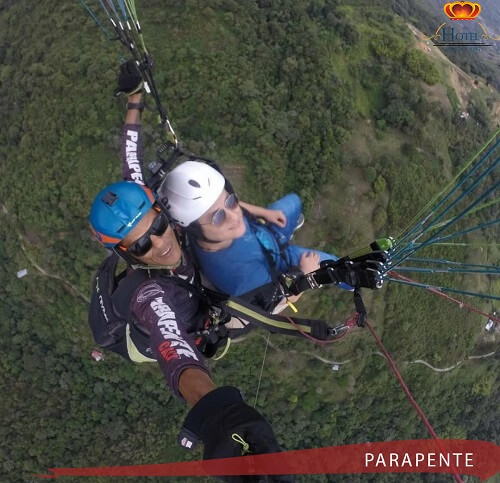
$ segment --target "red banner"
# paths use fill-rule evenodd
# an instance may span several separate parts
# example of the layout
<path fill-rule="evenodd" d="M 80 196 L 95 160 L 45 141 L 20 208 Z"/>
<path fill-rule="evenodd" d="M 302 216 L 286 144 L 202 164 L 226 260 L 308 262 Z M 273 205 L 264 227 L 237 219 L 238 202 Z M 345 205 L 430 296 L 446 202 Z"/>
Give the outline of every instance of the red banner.
<path fill-rule="evenodd" d="M 500 471 L 500 447 L 490 442 L 466 440 L 435 440 L 429 439 L 371 443 L 339 446 L 233 458 L 177 463 L 127 466 L 78 468 L 48 468 L 53 474 L 36 476 L 43 478 L 55 478 L 62 476 L 189 476 L 288 474 L 340 474 L 365 473 L 456 473 L 477 476 L 482 481 L 495 475 Z"/>

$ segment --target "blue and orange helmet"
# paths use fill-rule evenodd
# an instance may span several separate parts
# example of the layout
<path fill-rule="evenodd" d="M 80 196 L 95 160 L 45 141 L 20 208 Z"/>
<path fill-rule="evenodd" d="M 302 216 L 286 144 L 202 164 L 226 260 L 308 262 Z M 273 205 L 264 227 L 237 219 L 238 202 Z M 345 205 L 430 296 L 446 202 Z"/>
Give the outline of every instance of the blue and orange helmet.
<path fill-rule="evenodd" d="M 156 200 L 156 197 L 150 189 L 137 183 L 130 181 L 122 181 L 110 185 L 103 189 L 96 197 L 91 207 L 89 219 L 92 230 L 99 242 L 107 248 L 112 249 L 134 228 L 141 219 L 152 207 Z"/>

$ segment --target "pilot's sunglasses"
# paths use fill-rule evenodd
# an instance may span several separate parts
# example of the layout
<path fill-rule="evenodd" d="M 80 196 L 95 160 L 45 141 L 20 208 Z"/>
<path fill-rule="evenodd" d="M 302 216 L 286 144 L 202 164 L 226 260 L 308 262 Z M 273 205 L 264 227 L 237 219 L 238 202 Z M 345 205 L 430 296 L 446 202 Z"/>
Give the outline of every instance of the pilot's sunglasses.
<path fill-rule="evenodd" d="M 211 224 L 215 226 L 220 226 L 226 219 L 226 214 L 225 209 L 233 210 L 238 206 L 239 200 L 238 196 L 236 194 L 232 193 L 225 199 L 224 204 L 225 210 L 224 208 L 219 209 L 213 214 L 211 222 L 202 224 L 202 225 L 206 225 Z"/>
<path fill-rule="evenodd" d="M 135 257 L 140 257 L 145 255 L 152 247 L 151 235 L 160 236 L 165 233 L 169 226 L 169 220 L 163 212 L 159 212 L 147 232 L 134 242 L 127 248 L 120 246 L 120 248 Z"/>

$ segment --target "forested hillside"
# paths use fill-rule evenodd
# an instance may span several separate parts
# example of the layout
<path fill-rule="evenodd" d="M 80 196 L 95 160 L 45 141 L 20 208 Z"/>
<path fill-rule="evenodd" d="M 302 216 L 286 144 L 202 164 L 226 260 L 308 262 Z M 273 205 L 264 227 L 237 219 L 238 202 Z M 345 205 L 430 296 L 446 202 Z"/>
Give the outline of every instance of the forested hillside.
<path fill-rule="evenodd" d="M 376 0 L 361 9 L 337 0 L 136 0 L 146 41 L 154 58 L 157 87 L 182 142 L 191 151 L 220 160 L 244 200 L 265 204 L 292 190 L 301 195 L 306 209 L 306 225 L 296 237 L 302 243 L 343 254 L 380 236 L 396 235 L 432 196 L 439 191 L 498 129 L 499 92 L 486 79 L 491 70 L 482 71 L 481 83 L 459 92 L 449 63 L 420 49 L 406 22 L 420 15 L 408 0 L 392 11 Z M 132 365 L 109 353 L 101 363 L 89 357 L 95 346 L 86 321 L 92 275 L 105 253 L 91 237 L 87 220 L 90 203 L 103 186 L 120 178 L 119 142 L 125 100 L 113 98 L 118 66 L 126 53 L 117 42 L 109 42 L 77 1 L 0 1 L 0 119 L 0 329 L 1 369 L 0 481 L 28 481 L 48 467 L 141 464 L 199 459 L 202 452 L 186 453 L 175 440 L 186 410 L 169 392 L 156 365 Z M 261 380 L 257 408 L 271 421 L 280 442 L 286 450 L 427 436 L 367 330 L 358 329 L 336 345 L 319 348 L 310 342 L 271 335 Z M 484 317 L 469 313 L 427 292 L 394 284 L 366 296 L 370 319 L 397 362 L 414 395 L 440 436 L 500 441 L 498 358 L 468 359 L 498 350 L 498 339 L 484 337 Z M 257 330 L 233 346 L 223 360 L 210 362 L 216 383 L 239 385 L 253 405 L 268 335 Z M 352 296 L 332 288 L 304 296 L 300 312 L 336 321 L 352 313 Z M 297 481 L 442 481 L 441 475 L 305 477 Z M 499 264 L 497 245 L 482 249 L 449 248 L 443 256 L 455 255 L 477 263 Z M 161 139 L 153 113 L 145 112 L 144 121 L 151 159 Z M 485 277 L 460 280 L 464 286 L 494 287 L 492 280 Z M 470 240 L 497 243 L 497 231 L 473 235 Z M 437 373 L 415 359 L 443 369 L 465 360 L 454 370 Z M 494 310 L 490 302 L 471 300 L 484 311 Z M 27 267 L 29 275 L 17 280 L 16 271 Z M 346 362 L 337 373 L 331 370 L 332 362 Z M 481 76 L 481 61 L 471 71 Z M 471 115 L 466 121 L 459 116 L 463 109 Z"/>
<path fill-rule="evenodd" d="M 498 89 L 500 85 L 500 41 L 491 42 L 491 46 L 479 49 L 462 49 L 454 47 L 444 47 L 443 51 L 446 56 L 466 72 L 478 75 L 489 83 L 493 84 Z M 391 0 L 393 10 L 424 32 L 426 36 L 432 35 L 443 22 L 449 21 L 443 14 L 443 2 L 439 0 L 426 0 L 419 2 L 412 2 L 408 0 Z M 499 37 L 498 26 L 500 22 L 500 8 L 496 0 L 486 0 L 480 3 L 482 9 L 477 21 L 482 23 L 487 30 L 488 34 L 495 38 Z M 477 30 L 482 33 L 478 25 L 470 26 L 468 22 L 463 25 L 453 25 L 457 31 L 472 31 Z"/>

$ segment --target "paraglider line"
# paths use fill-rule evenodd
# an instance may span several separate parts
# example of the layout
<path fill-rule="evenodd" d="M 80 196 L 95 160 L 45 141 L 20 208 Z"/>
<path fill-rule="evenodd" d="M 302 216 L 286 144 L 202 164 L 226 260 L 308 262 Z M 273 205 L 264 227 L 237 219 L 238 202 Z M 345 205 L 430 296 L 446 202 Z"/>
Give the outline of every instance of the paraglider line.
<path fill-rule="evenodd" d="M 262 362 L 259 378 L 256 392 L 255 399 L 253 407 L 256 408 L 258 400 L 258 398 L 264 367 L 270 340 L 270 332 L 268 332 L 267 340 Z"/>
<path fill-rule="evenodd" d="M 390 272 L 389 275 L 401 279 L 399 283 L 405 283 L 420 287 L 425 288 L 431 292 L 439 296 L 455 303 L 461 307 L 459 308 L 465 308 L 468 310 L 482 315 L 497 322 L 500 322 L 500 318 L 484 312 L 443 292 L 442 292 L 440 288 L 428 285 L 418 284 L 413 280 L 409 278 L 399 274 L 395 272 Z M 398 281 L 393 279 L 393 283 Z"/>
<path fill-rule="evenodd" d="M 396 249 L 406 242 L 410 237 L 414 237 L 420 228 L 421 231 L 417 238 L 427 231 L 438 227 L 437 222 L 454 206 L 458 203 L 478 185 L 496 165 L 500 160 L 496 159 L 492 166 L 491 166 L 458 198 L 451 203 L 439 216 L 432 221 L 432 223 L 423 229 L 423 227 L 428 220 L 433 217 L 435 213 L 439 210 L 452 195 L 486 162 L 497 146 L 500 142 L 499 139 L 495 144 L 458 184 L 457 183 L 449 193 L 441 200 L 437 204 L 431 208 L 430 212 L 424 219 L 419 222 L 399 240 L 393 248 Z M 416 218 L 417 218 L 446 190 L 443 190 L 424 208 Z M 464 172 L 465 168 L 462 171 L 452 182 L 456 180 Z M 480 206 L 473 211 L 480 210 Z M 452 184 L 450 183 L 448 187 Z"/>
<path fill-rule="evenodd" d="M 487 190 L 475 201 L 463 210 L 444 226 L 433 236 L 423 242 L 409 254 L 403 256 L 403 258 L 397 261 L 398 264 L 407 259 L 412 254 L 424 247 L 438 241 L 442 241 L 473 230 L 469 229 L 465 231 L 439 238 L 438 236 L 459 220 L 465 216 L 477 205 L 490 195 L 500 184 L 500 183 L 497 183 Z M 403 249 L 393 255 L 393 259 L 398 258 L 405 249 Z M 435 221 L 439 220 L 452 206 L 449 206 Z M 494 224 L 497 221 L 495 220 L 484 225 Z M 419 236 L 423 235 L 428 230 L 424 230 Z M 477 229 L 484 226 L 479 225 L 473 229 Z M 481 180 L 479 179 L 473 184 L 476 185 Z M 487 175 L 486 171 L 482 176 Z M 469 191 L 473 189 L 472 185 Z M 498 158 L 496 162 L 500 161 Z M 460 197 L 461 199 L 465 194 Z M 454 202 L 455 204 L 458 200 Z"/>
<path fill-rule="evenodd" d="M 422 224 L 417 221 L 427 210 L 434 211 L 444 204 L 449 197 L 469 178 L 473 175 L 492 153 L 499 144 L 500 140 L 496 141 L 495 143 L 488 151 L 478 163 L 477 165 L 472 168 L 470 172 L 466 174 L 464 178 L 440 201 L 432 208 L 431 208 L 442 195 L 453 186 L 472 164 L 495 138 L 500 134 L 500 129 L 497 130 L 480 149 L 477 153 L 451 181 L 427 204 L 402 231 L 400 235 L 401 239 L 398 241 L 397 245 L 407 240 L 418 228 Z M 414 228 L 409 230 L 406 235 L 402 235 L 415 223 L 419 223 Z"/>

